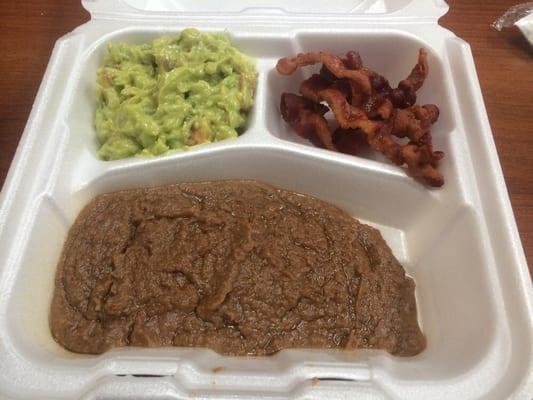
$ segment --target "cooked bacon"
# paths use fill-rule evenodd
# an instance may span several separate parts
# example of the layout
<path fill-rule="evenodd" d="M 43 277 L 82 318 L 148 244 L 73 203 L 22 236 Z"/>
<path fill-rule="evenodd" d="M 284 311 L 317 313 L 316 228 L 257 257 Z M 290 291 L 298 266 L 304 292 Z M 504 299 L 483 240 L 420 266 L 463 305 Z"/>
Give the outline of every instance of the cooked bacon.
<path fill-rule="evenodd" d="M 407 137 L 413 141 L 419 141 L 424 135 L 428 133 L 433 123 L 438 119 L 439 111 L 435 105 L 429 104 L 421 106 L 415 105 L 409 108 L 398 110 L 394 123 L 392 134 L 398 137 Z"/>
<path fill-rule="evenodd" d="M 338 127 L 334 132 L 332 138 L 334 144 L 337 150 L 343 153 L 355 155 L 359 152 L 361 148 L 367 144 L 364 133 L 360 130 L 356 129 L 345 129 Z"/>
<path fill-rule="evenodd" d="M 288 93 L 282 93 L 280 109 L 283 117 L 299 135 L 309 140 L 319 147 L 323 147 L 330 150 L 336 150 L 332 142 L 332 135 L 330 131 L 324 115 L 328 110 L 325 106 L 313 102 L 303 97 Z"/>
<path fill-rule="evenodd" d="M 280 59 L 277 64 L 276 67 L 279 73 L 283 75 L 290 75 L 295 72 L 298 68 L 305 66 L 313 65 L 317 63 L 322 63 L 337 79 L 346 78 L 355 82 L 363 93 L 370 96 L 371 90 L 371 86 L 369 76 L 361 70 L 353 69 L 348 69 L 343 62 L 341 58 L 330 53 L 321 51 L 322 52 L 317 52 L 301 53 L 292 59 L 284 58 Z"/>
<path fill-rule="evenodd" d="M 402 108 L 410 107 L 416 103 L 416 92 L 423 84 L 428 73 L 427 54 L 424 49 L 420 49 L 417 63 L 412 70 L 407 78 L 401 81 L 400 82 L 397 88 L 390 90 L 389 97 L 395 107 Z"/>
<path fill-rule="evenodd" d="M 347 129 L 361 129 L 365 132 L 373 132 L 380 128 L 380 123 L 375 121 L 369 120 L 363 109 L 351 105 L 339 90 L 333 89 L 320 90 L 319 95 L 320 99 L 328 104 L 336 119 L 340 127 Z"/>
<path fill-rule="evenodd" d="M 362 65 L 362 60 L 359 53 L 355 51 L 348 51 L 345 56 L 345 57 L 341 59 L 346 68 L 354 70 L 361 69 L 363 64 Z"/>
<path fill-rule="evenodd" d="M 332 83 L 336 81 L 338 79 L 325 67 L 327 66 L 323 65 L 322 66 L 320 70 L 319 75 L 324 79 L 330 83 Z"/>
<path fill-rule="evenodd" d="M 299 90 L 303 97 L 313 102 L 319 103 L 322 101 L 319 96 L 320 91 L 329 88 L 333 83 L 328 81 L 328 80 L 319 74 L 314 74 L 309 78 L 303 81 L 300 86 Z"/>
<path fill-rule="evenodd" d="M 441 187 L 444 183 L 443 175 L 436 169 L 437 163 L 443 156 L 443 152 L 433 152 L 430 145 L 423 145 L 421 146 L 414 143 L 410 143 L 402 147 L 402 156 L 404 161 L 407 165 L 410 172 L 414 176 L 423 178 L 428 184 L 435 187 Z"/>
<path fill-rule="evenodd" d="M 427 53 L 422 47 L 419 51 L 418 59 L 417 63 L 407 78 L 399 83 L 398 88 L 404 91 L 413 93 L 417 91 L 423 84 L 428 74 L 429 70 L 427 60 Z"/>
<path fill-rule="evenodd" d="M 374 119 L 386 120 L 390 119 L 394 111 L 394 107 L 392 103 L 388 98 L 384 98 L 380 96 L 378 96 L 379 102 L 380 103 L 376 102 L 377 106 L 375 105 L 373 108 L 369 109 L 368 116 L 369 118 Z"/>
<path fill-rule="evenodd" d="M 374 91 L 379 93 L 382 94 L 388 95 L 391 91 L 392 90 L 390 85 L 387 79 L 377 73 L 373 71 L 370 77 L 372 87 Z"/>
<path fill-rule="evenodd" d="M 292 74 L 297 68 L 321 62 L 323 64 L 319 73 L 312 76 L 301 83 L 299 90 L 302 96 L 283 92 L 281 100 L 281 112 L 283 117 L 299 135 L 324 148 L 349 154 L 357 154 L 366 143 L 374 150 L 380 152 L 393 163 L 399 166 L 405 165 L 412 176 L 423 179 L 429 186 L 440 186 L 445 182 L 437 167 L 444 154 L 433 150 L 430 128 L 437 121 L 439 114 L 439 108 L 433 104 L 416 105 L 416 92 L 422 85 L 428 73 L 427 55 L 424 49 L 420 49 L 418 61 L 407 78 L 401 81 L 397 88 L 392 89 L 387 79 L 375 72 L 364 67 L 358 52 L 348 52 L 343 58 L 332 55 L 328 52 L 302 53 L 291 59 L 283 58 L 278 61 L 276 70 L 285 75 Z M 332 131 L 324 115 L 331 109 L 339 126 Z M 408 138 L 408 144 L 402 144 L 396 138 Z"/>

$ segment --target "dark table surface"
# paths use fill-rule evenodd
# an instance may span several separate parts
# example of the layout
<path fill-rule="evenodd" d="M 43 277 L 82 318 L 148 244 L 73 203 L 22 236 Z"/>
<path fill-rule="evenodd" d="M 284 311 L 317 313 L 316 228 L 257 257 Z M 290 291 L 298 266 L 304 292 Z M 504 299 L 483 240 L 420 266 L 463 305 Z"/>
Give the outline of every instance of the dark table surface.
<path fill-rule="evenodd" d="M 439 22 L 471 44 L 483 94 L 523 245 L 529 261 L 533 259 L 533 64 L 533 53 L 525 39 L 514 29 L 501 33 L 491 29 L 490 24 L 510 6 L 521 1 L 517 0 L 449 0 L 450 10 Z M 18 2 L 1 0 L 0 15 L 0 121 L 0 186 L 2 186 L 24 127 L 55 41 L 63 35 L 89 19 L 79 0 L 27 0 Z"/>

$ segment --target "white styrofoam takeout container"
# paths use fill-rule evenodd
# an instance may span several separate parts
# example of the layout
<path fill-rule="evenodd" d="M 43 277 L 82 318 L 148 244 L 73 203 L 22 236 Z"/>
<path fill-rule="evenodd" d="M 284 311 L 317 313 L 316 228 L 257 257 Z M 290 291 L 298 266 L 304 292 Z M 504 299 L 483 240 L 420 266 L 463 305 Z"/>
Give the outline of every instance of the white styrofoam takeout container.
<path fill-rule="evenodd" d="M 0 215 L 0 396 L 23 399 L 73 398 L 96 399 L 149 398 L 159 399 L 212 398 L 477 399 L 530 398 L 532 393 L 532 294 L 530 280 L 482 99 L 469 46 L 436 22 L 448 9 L 443 0 L 343 0 L 292 2 L 274 0 L 258 2 L 157 0 L 83 0 L 93 19 L 57 42 L 2 193 Z M 83 205 L 100 192 L 185 181 L 227 179 L 257 179 L 332 202 L 364 221 L 379 228 L 408 273 L 416 280 L 420 320 L 428 341 L 427 350 L 413 358 L 396 358 L 380 351 L 326 351 L 286 350 L 270 357 L 224 357 L 204 349 L 178 348 L 144 349 L 125 347 L 95 357 L 70 353 L 55 343 L 48 328 L 48 314 L 56 265 L 66 233 Z M 259 76 L 255 106 L 245 133 L 237 139 L 198 147 L 190 151 L 153 158 L 133 158 L 110 162 L 99 161 L 93 123 L 96 71 L 109 41 L 146 42 L 161 34 L 175 34 L 190 25 L 206 31 L 227 30 L 236 46 L 256 59 Z M 296 91 L 301 78 L 309 75 L 311 68 L 287 78 L 274 70 L 276 59 L 303 51 L 326 49 L 336 53 L 357 49 L 366 64 L 384 74 L 394 84 L 409 73 L 421 45 L 429 51 L 430 74 L 419 95 L 419 103 L 438 103 L 442 115 L 432 130 L 436 148 L 446 152 L 441 168 L 447 181 L 443 189 L 431 190 L 410 179 L 402 170 L 381 160 L 349 156 L 315 148 L 289 131 L 278 112 L 281 91 Z"/>

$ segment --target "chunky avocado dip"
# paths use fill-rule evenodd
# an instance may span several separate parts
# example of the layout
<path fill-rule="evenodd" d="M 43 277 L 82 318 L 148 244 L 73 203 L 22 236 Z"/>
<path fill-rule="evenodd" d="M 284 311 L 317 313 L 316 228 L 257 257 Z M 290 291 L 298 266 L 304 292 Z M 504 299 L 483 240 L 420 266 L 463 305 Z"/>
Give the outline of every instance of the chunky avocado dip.
<path fill-rule="evenodd" d="M 107 56 L 97 75 L 98 95 L 95 122 L 97 137 L 101 146 L 97 153 L 103 160 L 113 160 L 138 155 L 158 155 L 173 150 L 182 150 L 198 144 L 213 142 L 236 137 L 246 124 L 247 116 L 252 107 L 257 74 L 252 60 L 233 47 L 227 35 L 220 33 L 202 33 L 190 27 L 180 33 L 179 37 L 160 37 L 150 44 L 132 45 L 123 43 L 109 44 Z"/>

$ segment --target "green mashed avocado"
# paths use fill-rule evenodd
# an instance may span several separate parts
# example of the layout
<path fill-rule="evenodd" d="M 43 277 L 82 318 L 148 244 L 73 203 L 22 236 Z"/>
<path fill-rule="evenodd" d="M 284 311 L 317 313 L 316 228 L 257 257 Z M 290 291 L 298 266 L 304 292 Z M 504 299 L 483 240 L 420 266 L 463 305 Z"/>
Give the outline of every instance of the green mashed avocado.
<path fill-rule="evenodd" d="M 203 33 L 191 28 L 182 31 L 179 37 L 164 37 L 156 39 L 150 44 L 133 45 L 125 44 L 109 44 L 107 56 L 97 75 L 98 95 L 95 122 L 97 137 L 101 145 L 98 154 L 103 160 L 113 160 L 138 155 L 158 155 L 177 149 L 186 149 L 191 146 L 237 137 L 240 130 L 245 126 L 248 114 L 252 107 L 257 75 L 253 61 L 233 47 L 227 35 L 219 33 Z"/>

